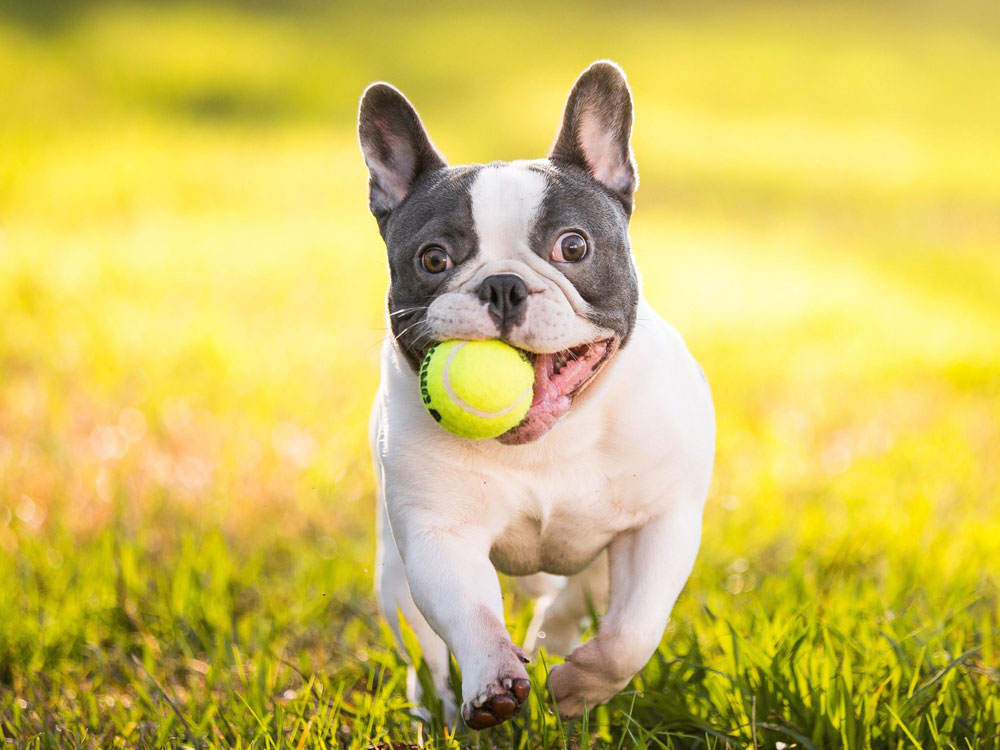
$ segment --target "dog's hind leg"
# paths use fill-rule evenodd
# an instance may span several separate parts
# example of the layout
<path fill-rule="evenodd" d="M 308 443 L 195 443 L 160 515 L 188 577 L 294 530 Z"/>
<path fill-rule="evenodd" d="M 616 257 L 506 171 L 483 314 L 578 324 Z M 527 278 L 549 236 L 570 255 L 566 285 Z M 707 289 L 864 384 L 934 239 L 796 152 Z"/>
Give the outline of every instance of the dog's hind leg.
<path fill-rule="evenodd" d="M 536 653 L 543 645 L 548 652 L 562 656 L 568 655 L 579 642 L 582 622 L 593 612 L 602 613 L 607 606 L 608 592 L 608 574 L 607 553 L 600 554 L 588 567 L 576 574 L 565 578 L 543 574 L 546 578 L 538 582 L 532 581 L 529 586 L 541 591 L 535 606 L 534 614 L 526 635 L 524 649 L 530 653 Z"/>
<path fill-rule="evenodd" d="M 420 645 L 423 660 L 429 671 L 436 691 L 443 704 L 445 722 L 452 727 L 457 716 L 456 701 L 449 681 L 450 665 L 449 651 L 445 643 L 431 628 L 412 600 L 402 561 L 392 535 L 385 509 L 380 496 L 379 500 L 378 537 L 375 583 L 379 608 L 393 632 L 399 649 L 406 659 L 411 661 L 402 638 L 402 617 L 413 631 Z M 411 663 L 408 669 L 407 682 L 407 699 L 417 707 L 416 711 L 425 721 L 430 715 L 421 705 L 423 690 L 417 677 L 416 666 Z"/>
<path fill-rule="evenodd" d="M 549 674 L 550 693 L 562 719 L 577 718 L 587 709 L 604 703 L 624 688 L 635 674 L 644 667 L 659 645 L 672 608 L 692 569 L 700 541 L 703 487 L 699 487 L 697 496 L 680 497 L 669 512 L 615 537 L 608 549 L 610 588 L 608 610 L 601 618 L 597 634 L 572 652 L 564 663 L 555 667 Z"/>

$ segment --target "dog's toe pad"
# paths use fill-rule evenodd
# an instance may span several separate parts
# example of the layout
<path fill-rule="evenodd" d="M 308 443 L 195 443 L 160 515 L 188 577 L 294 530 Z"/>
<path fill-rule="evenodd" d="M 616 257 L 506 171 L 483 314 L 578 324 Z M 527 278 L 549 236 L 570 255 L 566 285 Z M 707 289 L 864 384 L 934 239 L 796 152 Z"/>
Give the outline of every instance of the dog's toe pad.
<path fill-rule="evenodd" d="M 467 725 L 472 729 L 479 730 L 492 727 L 517 715 L 530 694 L 531 685 L 529 680 L 520 678 L 511 680 L 507 679 L 503 680 L 494 688 L 497 692 L 478 697 L 468 705 L 467 715 L 464 717 Z M 510 683 L 510 688 L 505 687 Z"/>

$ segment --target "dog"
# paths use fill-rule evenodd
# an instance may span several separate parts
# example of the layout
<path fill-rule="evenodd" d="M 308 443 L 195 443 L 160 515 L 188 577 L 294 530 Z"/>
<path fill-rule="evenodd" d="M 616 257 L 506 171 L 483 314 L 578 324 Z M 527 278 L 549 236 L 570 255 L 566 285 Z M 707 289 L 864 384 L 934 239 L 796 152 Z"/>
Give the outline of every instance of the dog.
<path fill-rule="evenodd" d="M 379 606 L 402 649 L 402 619 L 412 628 L 450 724 L 458 711 L 471 729 L 489 728 L 515 716 L 531 692 L 526 656 L 542 646 L 566 659 L 549 673 L 550 697 L 562 718 L 571 719 L 617 695 L 649 660 L 661 641 L 669 614 L 694 565 L 714 458 L 715 422 L 711 393 L 704 373 L 680 337 L 643 299 L 628 232 L 638 178 L 630 142 L 633 122 L 632 96 L 624 73 L 615 63 L 598 60 L 582 73 L 571 90 L 554 145 L 546 159 L 449 166 L 429 137 L 415 109 L 399 90 L 383 82 L 367 87 L 359 105 L 359 142 L 369 173 L 369 204 L 388 252 L 387 332 L 370 428 L 379 509 L 376 584 Z M 496 439 L 474 441 L 447 434 L 421 404 L 417 371 L 431 345 L 449 339 L 500 339 L 526 353 L 535 368 L 534 396 L 525 420 Z M 521 578 L 537 600 L 523 651 L 506 631 L 498 572 Z M 579 645 L 581 625 L 593 607 L 604 611 L 596 635 Z M 460 703 L 449 684 L 450 651 L 462 672 Z M 411 665 L 407 697 L 419 707 L 422 691 Z"/>

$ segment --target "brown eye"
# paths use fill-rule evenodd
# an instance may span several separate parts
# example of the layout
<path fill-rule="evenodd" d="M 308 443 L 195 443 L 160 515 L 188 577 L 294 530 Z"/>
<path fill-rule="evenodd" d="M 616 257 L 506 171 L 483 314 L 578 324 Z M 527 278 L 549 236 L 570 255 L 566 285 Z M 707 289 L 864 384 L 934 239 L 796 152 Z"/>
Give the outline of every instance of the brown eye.
<path fill-rule="evenodd" d="M 554 244 L 550 256 L 551 260 L 558 262 L 576 262 L 581 260 L 586 256 L 588 248 L 586 239 L 580 234 L 576 232 L 566 232 L 561 235 Z"/>
<path fill-rule="evenodd" d="M 441 248 L 437 246 L 430 246 L 423 251 L 421 255 L 421 263 L 423 268 L 428 272 L 434 274 L 439 274 L 453 267 L 453 262 L 448 254 Z"/>

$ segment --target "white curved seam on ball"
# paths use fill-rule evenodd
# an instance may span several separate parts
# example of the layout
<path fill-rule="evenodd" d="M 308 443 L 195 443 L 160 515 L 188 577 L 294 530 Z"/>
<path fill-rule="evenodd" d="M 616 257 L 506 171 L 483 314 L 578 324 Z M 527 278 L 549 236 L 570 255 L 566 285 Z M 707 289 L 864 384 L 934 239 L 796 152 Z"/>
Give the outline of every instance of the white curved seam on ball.
<path fill-rule="evenodd" d="M 452 363 L 457 354 L 467 343 L 463 341 L 455 346 L 449 354 L 442 371 L 442 380 L 447 396 L 462 409 L 480 418 L 494 418 L 503 416 L 513 410 L 528 396 L 532 393 L 534 384 L 529 385 L 527 389 L 508 406 L 498 412 L 488 412 L 471 406 L 455 393 L 451 384 L 449 374 Z"/>

